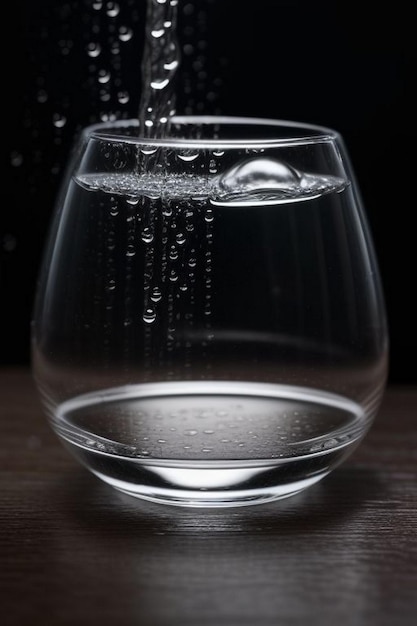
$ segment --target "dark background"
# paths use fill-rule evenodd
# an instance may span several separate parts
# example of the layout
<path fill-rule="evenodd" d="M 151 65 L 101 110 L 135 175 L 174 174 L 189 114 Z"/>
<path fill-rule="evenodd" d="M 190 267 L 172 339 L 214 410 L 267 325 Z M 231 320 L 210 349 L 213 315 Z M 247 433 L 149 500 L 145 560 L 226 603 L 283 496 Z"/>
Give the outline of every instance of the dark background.
<path fill-rule="evenodd" d="M 417 283 L 415 216 L 415 113 L 411 94 L 416 71 L 411 12 L 402 3 L 376 3 L 373 8 L 339 3 L 215 0 L 180 0 L 178 35 L 183 49 L 182 69 L 178 81 L 177 112 L 218 113 L 291 119 L 334 127 L 343 135 L 360 185 L 381 271 L 387 309 L 391 345 L 390 382 L 417 383 L 417 324 L 414 300 Z M 3 121 L 5 159 L 0 230 L 0 322 L 0 364 L 27 364 L 30 359 L 30 319 L 38 269 L 57 190 L 74 136 L 83 125 L 111 117 L 136 117 L 140 99 L 140 66 L 144 37 L 146 0 L 122 0 L 118 3 L 97 1 L 23 0 L 8 8 L 3 30 L 10 24 L 10 40 L 4 50 Z"/>

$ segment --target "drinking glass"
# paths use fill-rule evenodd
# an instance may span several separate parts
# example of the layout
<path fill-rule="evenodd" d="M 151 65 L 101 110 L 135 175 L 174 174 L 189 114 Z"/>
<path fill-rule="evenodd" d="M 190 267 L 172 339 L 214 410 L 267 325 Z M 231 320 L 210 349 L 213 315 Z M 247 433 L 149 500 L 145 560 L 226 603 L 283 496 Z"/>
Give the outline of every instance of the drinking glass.
<path fill-rule="evenodd" d="M 319 482 L 351 454 L 369 430 L 379 407 L 386 382 L 388 342 L 384 304 L 376 258 L 359 191 L 341 135 L 329 128 L 280 120 L 208 116 L 175 116 L 164 136 L 144 138 L 135 119 L 87 126 L 76 141 L 59 197 L 39 278 L 32 328 L 33 373 L 51 426 L 66 448 L 91 472 L 116 489 L 139 498 L 175 505 L 217 507 L 257 504 L 290 496 Z"/>

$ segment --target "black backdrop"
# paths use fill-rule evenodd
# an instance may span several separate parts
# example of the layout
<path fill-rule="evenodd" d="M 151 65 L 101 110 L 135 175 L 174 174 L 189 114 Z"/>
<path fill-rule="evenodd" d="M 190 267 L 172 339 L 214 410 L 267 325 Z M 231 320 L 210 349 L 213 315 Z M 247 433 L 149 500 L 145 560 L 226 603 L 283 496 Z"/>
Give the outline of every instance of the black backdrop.
<path fill-rule="evenodd" d="M 374 8 L 337 3 L 267 0 L 181 0 L 178 34 L 184 52 L 178 86 L 177 112 L 218 113 L 291 119 L 334 127 L 344 136 L 362 192 L 380 266 L 387 307 L 391 346 L 390 381 L 417 383 L 417 323 L 414 299 L 416 289 L 415 180 L 415 127 L 411 91 L 416 67 L 413 61 L 412 14 L 400 4 L 376 3 Z M 121 0 L 117 3 L 98 0 L 21 0 L 8 8 L 3 30 L 10 28 L 11 41 L 4 51 L 3 132 L 5 159 L 0 229 L 0 291 L 1 295 L 0 360 L 2 364 L 24 364 L 30 361 L 29 326 L 38 268 L 60 178 L 74 136 L 80 127 L 107 117 L 136 117 L 140 98 L 140 61 L 142 56 L 146 0 Z"/>

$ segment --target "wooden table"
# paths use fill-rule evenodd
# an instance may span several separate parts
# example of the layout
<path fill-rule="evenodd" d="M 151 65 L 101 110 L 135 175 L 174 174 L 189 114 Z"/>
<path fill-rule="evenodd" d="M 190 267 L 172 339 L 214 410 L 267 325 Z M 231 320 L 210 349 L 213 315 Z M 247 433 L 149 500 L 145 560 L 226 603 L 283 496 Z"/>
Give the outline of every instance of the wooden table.
<path fill-rule="evenodd" d="M 417 622 L 417 386 L 389 387 L 382 408 L 368 436 L 347 462 L 317 485 L 297 496 L 272 504 L 224 510 L 185 509 L 143 502 L 118 493 L 98 480 L 73 460 L 55 437 L 44 418 L 28 368 L 0 369 L 0 621 L 3 626 L 61 625 L 164 626 L 415 626 Z"/>

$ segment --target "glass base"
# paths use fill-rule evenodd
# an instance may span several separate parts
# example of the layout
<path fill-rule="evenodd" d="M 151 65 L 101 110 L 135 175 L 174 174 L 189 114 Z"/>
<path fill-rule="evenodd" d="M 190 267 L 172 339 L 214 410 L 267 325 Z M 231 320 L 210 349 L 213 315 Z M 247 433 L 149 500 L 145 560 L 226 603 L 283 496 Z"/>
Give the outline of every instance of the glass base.
<path fill-rule="evenodd" d="M 352 452 L 367 430 L 369 421 L 360 406 L 345 398 L 313 389 L 276 385 L 218 381 L 161 383 L 114 388 L 74 398 L 57 408 L 52 424 L 65 446 L 95 475 L 118 490 L 138 498 L 179 506 L 212 507 L 240 506 L 278 500 L 295 494 L 313 485 L 338 465 Z"/>
<path fill-rule="evenodd" d="M 122 481 L 111 479 L 94 470 L 96 476 L 122 493 L 139 499 L 161 504 L 193 508 L 215 508 L 238 507 L 261 504 L 275 501 L 290 497 L 310 487 L 326 476 L 329 472 L 324 472 L 319 475 L 287 484 L 247 489 L 244 484 L 236 484 L 227 491 L 213 488 L 185 489 L 178 485 L 174 488 L 154 488 L 126 483 Z M 197 472 L 201 476 L 201 469 Z M 246 475 L 249 470 L 244 470 Z"/>

